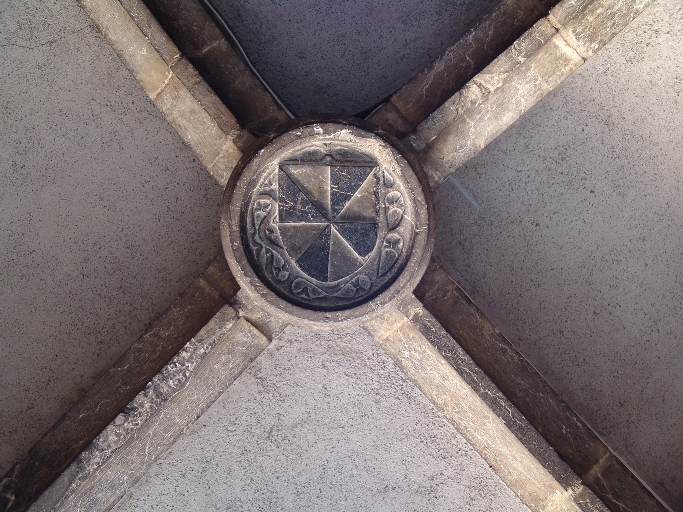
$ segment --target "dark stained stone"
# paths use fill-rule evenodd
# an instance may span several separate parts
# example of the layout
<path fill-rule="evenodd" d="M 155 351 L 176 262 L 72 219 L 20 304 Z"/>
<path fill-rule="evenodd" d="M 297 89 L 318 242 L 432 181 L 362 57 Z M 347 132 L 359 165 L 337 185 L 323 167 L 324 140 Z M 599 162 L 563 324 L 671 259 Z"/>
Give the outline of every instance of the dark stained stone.
<path fill-rule="evenodd" d="M 284 223 L 312 222 L 314 223 L 327 222 L 321 213 L 311 202 L 304 193 L 290 178 L 282 169 L 278 174 L 278 189 L 279 201 L 278 206 L 279 222 Z"/>
<path fill-rule="evenodd" d="M 246 128 L 257 135 L 267 133 L 289 117 L 278 105 L 226 39 L 218 27 L 198 0 L 144 0 L 147 6 L 179 48 L 229 109 Z"/>
<path fill-rule="evenodd" d="M 292 259 L 297 260 L 310 246 L 328 225 L 325 223 L 311 223 L 303 222 L 301 223 L 279 223 L 279 229 L 283 242 L 285 248 Z"/>
<path fill-rule="evenodd" d="M 331 219 L 330 194 L 330 167 L 325 165 L 302 163 L 282 163 L 279 168 L 287 174 L 287 175 L 306 196 L 311 202 L 327 219 Z"/>
<path fill-rule="evenodd" d="M 367 178 L 372 170 L 371 166 L 357 167 L 345 166 L 347 167 L 335 167 L 331 168 L 330 192 L 332 215 L 333 220 L 339 214 Z"/>
<path fill-rule="evenodd" d="M 341 279 L 351 274 L 363 266 L 363 261 L 350 245 L 339 233 L 334 227 L 331 227 L 330 248 L 328 270 L 328 280 L 331 282 Z"/>
<path fill-rule="evenodd" d="M 376 174 L 373 173 L 362 183 L 348 202 L 334 220 L 338 222 L 377 222 L 378 218 L 378 184 Z"/>
<path fill-rule="evenodd" d="M 396 137 L 400 138 L 413 131 L 419 123 L 412 123 L 405 118 L 394 103 L 388 101 L 375 110 L 368 119 L 376 125 L 381 127 Z M 429 102 L 427 108 L 431 108 L 437 102 L 432 102 L 427 98 L 424 100 Z M 439 105 L 438 103 L 429 113 L 436 109 Z M 411 81 L 406 85 L 411 83 Z"/>
<path fill-rule="evenodd" d="M 543 16 L 547 15 L 549 10 L 559 0 L 503 0 L 487 15 L 480 19 L 475 26 L 391 96 L 390 100 L 371 114 L 369 120 L 398 137 L 405 136 L 492 61 Z"/>
<path fill-rule="evenodd" d="M 334 226 L 339 233 L 351 246 L 359 256 L 364 257 L 368 255 L 375 247 L 377 241 L 378 231 L 378 223 L 335 223 Z"/>
<path fill-rule="evenodd" d="M 330 250 L 330 227 L 328 224 L 322 232 L 299 258 L 296 262 L 300 269 L 309 276 L 317 280 L 325 282 L 328 280 L 328 270 Z"/>
<path fill-rule="evenodd" d="M 613 512 L 665 512 L 664 508 L 655 497 L 648 492 L 640 482 L 616 456 L 610 453 L 583 478 L 585 483 L 594 491 Z"/>
<path fill-rule="evenodd" d="M 209 266 L 201 275 L 227 300 L 232 299 L 239 290 L 239 286 L 229 268 L 224 254 L 219 254 Z"/>

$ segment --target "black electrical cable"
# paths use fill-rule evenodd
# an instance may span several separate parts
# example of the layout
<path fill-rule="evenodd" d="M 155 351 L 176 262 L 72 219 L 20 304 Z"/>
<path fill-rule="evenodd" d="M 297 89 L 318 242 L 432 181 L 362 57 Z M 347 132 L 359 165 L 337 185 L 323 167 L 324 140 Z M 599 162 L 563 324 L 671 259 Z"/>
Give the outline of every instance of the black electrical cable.
<path fill-rule="evenodd" d="M 277 103 L 292 120 L 295 117 L 261 76 L 254 67 L 234 34 L 218 11 L 210 4 L 208 0 L 199 0 L 209 12 L 216 22 L 220 25 L 222 30 L 231 40 L 233 44 L 251 71 L 257 78 Z"/>

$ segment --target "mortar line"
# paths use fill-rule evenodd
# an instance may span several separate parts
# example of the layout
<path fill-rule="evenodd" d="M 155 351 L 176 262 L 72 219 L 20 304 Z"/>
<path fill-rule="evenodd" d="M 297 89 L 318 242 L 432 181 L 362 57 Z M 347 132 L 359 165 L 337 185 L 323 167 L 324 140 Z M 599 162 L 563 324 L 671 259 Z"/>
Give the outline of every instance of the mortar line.
<path fill-rule="evenodd" d="M 155 102 L 173 80 L 174 75 L 187 96 L 193 98 L 195 103 L 191 107 L 199 110 L 213 122 L 221 135 L 220 141 L 212 141 L 216 146 L 220 146 L 217 152 L 218 156 L 208 165 L 203 165 L 211 177 L 220 182 L 217 176 L 212 172 L 211 167 L 225 153 L 226 143 L 232 140 L 220 127 L 217 122 L 202 105 L 199 99 L 187 87 L 177 76 L 170 67 L 179 61 L 183 56 L 182 52 L 178 52 L 173 63 L 169 65 L 165 62 L 160 54 L 140 28 L 136 21 L 118 0 L 110 0 L 102 2 L 98 8 L 106 14 L 99 19 L 95 19 L 91 10 L 84 5 L 85 0 L 78 0 L 87 15 L 93 22 L 106 41 L 141 86 L 143 78 L 151 71 L 144 63 L 140 71 L 141 77 L 135 76 L 132 71 L 139 63 L 133 64 L 132 57 L 125 53 L 129 50 L 124 41 L 117 41 L 107 36 L 108 29 L 113 29 L 112 32 L 125 32 L 125 28 L 134 26 L 141 39 L 149 46 L 149 50 L 164 64 L 164 68 L 168 73 L 163 82 L 154 92 L 146 93 L 154 106 L 168 122 L 168 114 L 161 111 Z M 181 132 L 169 122 L 171 127 L 181 138 L 201 163 L 206 161 L 193 146 L 191 138 Z M 221 40 L 217 40 L 212 46 L 219 44 Z M 119 7 L 122 12 L 117 12 Z M 203 81 L 201 75 L 199 79 Z"/>
<path fill-rule="evenodd" d="M 582 50 L 574 38 L 551 12 L 547 16 L 548 20 L 558 32 L 567 45 L 579 55 L 584 61 L 584 62 L 588 60 L 590 56 L 586 55 Z"/>
<path fill-rule="evenodd" d="M 175 76 L 172 70 L 171 71 L 169 67 L 169 73 L 166 79 L 157 91 L 149 95 L 150 99 L 153 101 L 156 99 L 159 94 L 161 94 L 168 85 L 174 76 Z"/>

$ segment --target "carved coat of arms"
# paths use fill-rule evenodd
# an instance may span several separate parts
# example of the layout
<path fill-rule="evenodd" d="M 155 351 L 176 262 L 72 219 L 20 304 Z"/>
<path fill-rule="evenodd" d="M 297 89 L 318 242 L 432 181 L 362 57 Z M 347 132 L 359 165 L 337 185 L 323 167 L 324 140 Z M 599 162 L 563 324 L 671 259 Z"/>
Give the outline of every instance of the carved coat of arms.
<path fill-rule="evenodd" d="M 243 241 L 247 244 L 250 262 L 265 283 L 279 295 L 302 306 L 314 309 L 344 309 L 363 301 L 385 289 L 400 271 L 412 246 L 414 231 L 413 206 L 402 183 L 399 170 L 383 168 L 370 156 L 346 149 L 331 151 L 312 150 L 277 162 L 277 168 L 263 173 L 252 194 L 243 218 Z"/>

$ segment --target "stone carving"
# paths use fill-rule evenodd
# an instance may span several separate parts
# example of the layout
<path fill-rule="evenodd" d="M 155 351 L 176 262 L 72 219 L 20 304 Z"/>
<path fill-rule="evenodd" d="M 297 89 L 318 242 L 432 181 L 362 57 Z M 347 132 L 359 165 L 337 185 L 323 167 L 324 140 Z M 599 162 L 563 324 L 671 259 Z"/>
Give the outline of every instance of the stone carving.
<path fill-rule="evenodd" d="M 255 254 L 262 268 L 266 269 L 269 259 L 272 265 L 272 272 L 275 279 L 279 281 L 286 281 L 289 276 L 288 266 L 281 254 L 271 246 L 265 245 L 264 236 L 273 246 L 283 249 L 283 243 L 277 226 L 272 223 L 272 219 L 269 215 L 273 209 L 271 199 L 259 199 L 255 202 L 253 210 L 254 224 L 254 229 L 252 233 L 252 245 L 255 249 Z M 263 222 L 268 218 L 268 222 Z"/>
<path fill-rule="evenodd" d="M 413 226 L 405 221 L 406 209 L 405 187 L 393 170 L 383 167 L 371 156 L 350 148 L 327 149 L 313 148 L 277 161 L 277 169 L 263 170 L 249 202 L 246 229 L 249 258 L 263 280 L 279 294 L 301 305 L 324 309 L 339 309 L 376 293 L 386 286 L 400 269 L 398 264 L 413 236 Z"/>
<path fill-rule="evenodd" d="M 363 294 L 369 291 L 372 285 L 370 278 L 366 275 L 361 275 L 345 285 L 342 289 L 338 291 L 336 295 L 337 297 L 350 298 L 354 297 L 358 294 Z"/>
<path fill-rule="evenodd" d="M 315 299 L 327 296 L 327 294 L 319 288 L 302 278 L 296 278 L 292 283 L 292 291 L 297 295 L 304 298 L 311 299 Z"/>
<path fill-rule="evenodd" d="M 394 232 L 401 222 L 403 218 L 405 205 L 402 194 L 396 190 L 389 191 L 385 198 L 387 225 L 387 230 L 390 232 L 385 236 L 381 253 L 378 271 L 378 277 L 385 275 L 394 265 L 398 259 L 403 249 L 403 238 Z M 394 181 L 390 174 L 385 171 L 384 177 L 384 181 L 387 188 L 393 187 Z"/>
<path fill-rule="evenodd" d="M 382 250 L 378 272 L 378 278 L 384 275 L 391 269 L 398 259 L 403 247 L 403 241 L 401 237 L 395 234 L 390 234 L 385 238 Z"/>
<path fill-rule="evenodd" d="M 387 209 L 387 215 L 388 229 L 391 230 L 395 229 L 403 218 L 403 199 L 401 194 L 396 191 L 392 191 L 386 196 L 385 201 Z"/>

